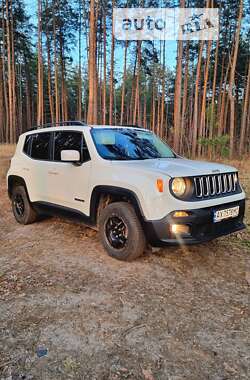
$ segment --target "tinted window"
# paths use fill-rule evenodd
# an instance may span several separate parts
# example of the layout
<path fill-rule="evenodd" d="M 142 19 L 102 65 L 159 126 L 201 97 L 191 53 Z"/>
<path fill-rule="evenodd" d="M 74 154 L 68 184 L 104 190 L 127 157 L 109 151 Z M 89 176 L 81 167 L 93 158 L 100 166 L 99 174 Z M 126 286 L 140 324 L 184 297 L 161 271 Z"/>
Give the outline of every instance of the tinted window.
<path fill-rule="evenodd" d="M 50 159 L 49 158 L 49 151 L 50 133 L 38 133 L 33 135 L 31 151 L 31 157 L 35 159 L 46 160 Z"/>
<path fill-rule="evenodd" d="M 101 157 L 111 160 L 139 160 L 161 158 L 174 158 L 175 156 L 169 146 L 162 141 L 162 140 L 152 133 L 144 130 L 122 128 L 110 129 L 96 128 L 91 131 L 94 142 L 96 146 L 97 150 Z"/>
<path fill-rule="evenodd" d="M 84 137 L 83 135 L 82 146 L 82 150 L 83 162 L 85 162 L 89 160 L 90 160 L 90 156 L 86 142 Z"/>
<path fill-rule="evenodd" d="M 28 155 L 30 156 L 30 147 L 32 139 L 32 135 L 28 135 L 27 137 L 26 135 L 25 144 L 24 142 L 23 152 Z"/>
<path fill-rule="evenodd" d="M 64 150 L 76 150 L 80 153 L 81 161 L 86 161 L 90 159 L 89 153 L 86 144 L 85 140 L 82 133 L 78 132 L 75 132 L 66 131 L 62 132 L 56 132 L 55 134 L 54 151 L 54 160 L 59 161 L 61 161 L 61 151 Z"/>

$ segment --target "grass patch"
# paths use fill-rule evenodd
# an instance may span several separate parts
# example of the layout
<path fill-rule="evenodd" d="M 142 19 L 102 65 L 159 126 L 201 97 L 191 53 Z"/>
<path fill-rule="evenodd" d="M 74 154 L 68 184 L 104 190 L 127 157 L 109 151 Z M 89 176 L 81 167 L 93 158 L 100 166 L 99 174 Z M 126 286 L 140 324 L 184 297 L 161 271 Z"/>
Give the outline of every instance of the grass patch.
<path fill-rule="evenodd" d="M 250 240 L 243 240 L 241 241 L 241 245 L 242 245 L 247 248 L 250 249 Z"/>
<path fill-rule="evenodd" d="M 240 248 L 244 248 L 248 250 L 250 250 L 250 240 L 248 239 L 238 239 L 233 242 L 236 247 Z"/>

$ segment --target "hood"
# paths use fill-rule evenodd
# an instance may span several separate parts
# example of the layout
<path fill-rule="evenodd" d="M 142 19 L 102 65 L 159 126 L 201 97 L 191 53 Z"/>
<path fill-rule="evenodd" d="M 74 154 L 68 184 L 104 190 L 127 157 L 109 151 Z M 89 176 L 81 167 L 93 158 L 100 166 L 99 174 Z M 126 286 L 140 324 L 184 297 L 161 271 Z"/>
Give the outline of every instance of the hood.
<path fill-rule="evenodd" d="M 233 167 L 221 164 L 202 161 L 191 160 L 180 158 L 163 158 L 159 159 L 153 159 L 133 161 L 134 160 L 123 162 L 125 161 L 112 161 L 112 164 L 118 164 L 120 167 L 125 165 L 127 169 L 130 164 L 133 168 L 140 170 L 152 171 L 160 173 L 167 175 L 171 177 L 183 177 L 204 175 L 224 173 L 238 171 Z"/>

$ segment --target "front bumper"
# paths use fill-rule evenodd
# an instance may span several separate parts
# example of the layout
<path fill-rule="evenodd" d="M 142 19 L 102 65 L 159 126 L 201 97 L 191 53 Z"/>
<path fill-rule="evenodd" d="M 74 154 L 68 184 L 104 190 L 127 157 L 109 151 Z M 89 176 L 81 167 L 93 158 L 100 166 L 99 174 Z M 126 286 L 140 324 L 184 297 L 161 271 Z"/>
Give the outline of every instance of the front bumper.
<path fill-rule="evenodd" d="M 183 244 L 195 244 L 204 242 L 235 232 L 239 231 L 245 228 L 243 221 L 245 210 L 245 199 L 242 200 L 228 203 L 221 205 L 205 208 L 187 210 L 189 215 L 184 217 L 174 217 L 174 211 L 162 219 L 153 221 L 146 221 L 144 225 L 145 232 L 148 240 L 151 245 L 156 246 Z M 217 223 L 213 223 L 213 214 L 215 210 L 221 210 L 239 205 L 240 208 L 238 217 L 227 219 Z M 171 224 L 180 224 L 189 226 L 190 233 L 188 234 L 177 236 L 171 232 Z"/>

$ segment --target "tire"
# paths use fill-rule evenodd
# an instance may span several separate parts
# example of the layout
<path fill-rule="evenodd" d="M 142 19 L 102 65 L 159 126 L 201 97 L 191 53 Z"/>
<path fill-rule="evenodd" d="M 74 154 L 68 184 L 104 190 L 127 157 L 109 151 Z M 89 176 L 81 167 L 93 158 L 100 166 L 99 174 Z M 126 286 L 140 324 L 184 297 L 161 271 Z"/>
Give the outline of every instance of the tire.
<path fill-rule="evenodd" d="M 115 202 L 110 204 L 101 211 L 99 222 L 99 230 L 102 243 L 107 252 L 110 256 L 119 260 L 127 261 L 131 261 L 142 255 L 146 246 L 146 241 L 143 229 L 132 205 L 126 202 Z"/>
<path fill-rule="evenodd" d="M 24 186 L 20 185 L 14 187 L 11 198 L 12 202 L 12 207 L 13 213 L 17 222 L 25 225 L 30 224 L 36 221 L 38 217 L 37 213 L 33 208 L 30 202 L 26 191 Z"/>

